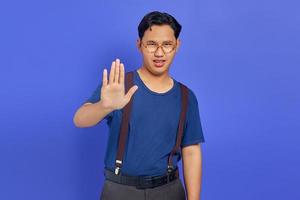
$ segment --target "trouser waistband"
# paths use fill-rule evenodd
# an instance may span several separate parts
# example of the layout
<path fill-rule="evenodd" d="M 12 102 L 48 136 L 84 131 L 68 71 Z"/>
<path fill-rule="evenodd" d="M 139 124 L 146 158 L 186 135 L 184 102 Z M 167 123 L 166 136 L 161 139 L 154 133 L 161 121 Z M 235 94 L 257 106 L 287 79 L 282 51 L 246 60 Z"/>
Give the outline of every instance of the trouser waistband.
<path fill-rule="evenodd" d="M 122 173 L 121 173 L 117 175 L 112 171 L 109 169 L 104 168 L 104 174 L 106 179 L 110 180 L 117 183 L 122 184 L 134 186 L 139 189 L 152 188 L 163 185 L 172 181 L 176 180 L 179 176 L 178 166 L 173 171 L 164 175 L 158 176 L 132 176 L 122 175 Z"/>

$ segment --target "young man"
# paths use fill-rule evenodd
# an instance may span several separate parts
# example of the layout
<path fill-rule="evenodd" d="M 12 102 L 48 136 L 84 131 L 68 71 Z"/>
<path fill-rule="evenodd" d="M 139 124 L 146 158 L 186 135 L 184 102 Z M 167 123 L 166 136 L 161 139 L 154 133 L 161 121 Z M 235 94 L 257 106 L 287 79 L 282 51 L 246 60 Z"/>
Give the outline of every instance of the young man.
<path fill-rule="evenodd" d="M 169 14 L 156 11 L 146 14 L 138 26 L 139 36 L 137 46 L 143 57 L 143 66 L 133 71 L 133 85 L 126 94 L 124 83 L 126 78 L 124 64 L 118 59 L 112 62 L 108 78 L 107 69 L 103 69 L 102 80 L 90 98 L 75 112 L 74 122 L 77 127 L 89 127 L 95 125 L 105 118 L 109 127 L 109 136 L 105 159 L 105 180 L 100 199 L 117 200 L 121 199 L 140 200 L 144 199 L 167 200 L 181 200 L 185 199 L 192 200 L 199 200 L 200 196 L 202 159 L 200 145 L 204 140 L 199 114 L 197 98 L 193 92 L 188 88 L 188 97 L 186 115 L 184 122 L 182 139 L 180 144 L 181 150 L 174 154 L 172 162 L 175 167 L 167 172 L 168 160 L 170 153 L 175 146 L 179 120 L 180 120 L 181 103 L 183 98 L 180 83 L 169 75 L 169 69 L 180 44 L 179 35 L 182 26 Z M 122 162 L 122 168 L 116 167 L 116 156 L 119 146 L 121 124 L 124 107 L 130 102 L 132 102 L 126 146 Z M 182 158 L 183 162 L 183 170 L 185 189 L 179 177 L 177 163 Z M 139 183 L 143 182 L 143 188 Z"/>

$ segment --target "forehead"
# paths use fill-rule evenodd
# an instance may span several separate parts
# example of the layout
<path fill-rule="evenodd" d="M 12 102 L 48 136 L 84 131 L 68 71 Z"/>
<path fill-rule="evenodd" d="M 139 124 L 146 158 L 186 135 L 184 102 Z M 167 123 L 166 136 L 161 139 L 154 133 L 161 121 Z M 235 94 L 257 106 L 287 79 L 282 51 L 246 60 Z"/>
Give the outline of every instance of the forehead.
<path fill-rule="evenodd" d="M 176 39 L 174 35 L 174 30 L 168 25 L 152 25 L 150 31 L 150 28 L 147 29 L 144 34 L 143 38 L 145 41 L 152 40 L 160 42 L 165 41 L 175 41 Z"/>

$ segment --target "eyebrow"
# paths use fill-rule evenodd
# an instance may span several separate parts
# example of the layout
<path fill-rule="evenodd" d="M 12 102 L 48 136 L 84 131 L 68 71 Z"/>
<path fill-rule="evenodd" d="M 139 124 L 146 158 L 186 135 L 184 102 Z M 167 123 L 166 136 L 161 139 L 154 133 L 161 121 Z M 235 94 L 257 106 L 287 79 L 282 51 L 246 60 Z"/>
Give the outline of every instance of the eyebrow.
<path fill-rule="evenodd" d="M 165 41 L 162 42 L 164 43 L 173 43 L 173 41 L 169 40 Z M 153 40 L 149 40 L 145 42 L 153 42 L 157 43 L 157 42 Z"/>

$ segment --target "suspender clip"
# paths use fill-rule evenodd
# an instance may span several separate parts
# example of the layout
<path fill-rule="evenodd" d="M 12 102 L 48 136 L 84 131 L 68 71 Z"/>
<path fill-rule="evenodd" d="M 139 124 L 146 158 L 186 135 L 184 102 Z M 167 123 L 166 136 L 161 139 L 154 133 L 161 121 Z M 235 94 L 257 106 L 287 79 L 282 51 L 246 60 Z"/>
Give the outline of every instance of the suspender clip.
<path fill-rule="evenodd" d="M 174 170 L 174 166 L 170 165 L 168 165 L 167 172 L 170 173 Z"/>
<path fill-rule="evenodd" d="M 122 164 L 122 160 L 116 160 L 116 163 L 115 174 L 118 175 L 120 171 L 120 168 Z"/>
<path fill-rule="evenodd" d="M 115 174 L 118 175 L 120 171 L 120 167 L 116 167 L 115 170 Z"/>

